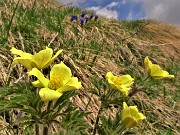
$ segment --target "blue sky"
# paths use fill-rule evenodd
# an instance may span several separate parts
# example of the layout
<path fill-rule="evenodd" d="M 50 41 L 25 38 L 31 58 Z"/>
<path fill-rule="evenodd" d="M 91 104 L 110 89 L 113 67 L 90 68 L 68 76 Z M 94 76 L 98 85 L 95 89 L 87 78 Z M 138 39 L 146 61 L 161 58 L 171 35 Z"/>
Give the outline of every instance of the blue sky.
<path fill-rule="evenodd" d="M 57 0 L 65 4 L 72 2 L 74 6 L 83 7 L 90 10 L 94 10 L 97 14 L 104 16 L 108 18 L 112 18 L 120 20 L 130 20 L 146 18 L 150 19 L 154 19 L 162 22 L 176 24 L 180 24 L 180 0 Z"/>

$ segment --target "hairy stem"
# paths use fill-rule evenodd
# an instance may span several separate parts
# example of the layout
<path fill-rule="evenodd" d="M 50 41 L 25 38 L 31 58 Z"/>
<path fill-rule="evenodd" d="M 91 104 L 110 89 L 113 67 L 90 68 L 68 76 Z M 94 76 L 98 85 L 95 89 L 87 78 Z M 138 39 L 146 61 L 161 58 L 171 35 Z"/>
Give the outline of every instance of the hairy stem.
<path fill-rule="evenodd" d="M 95 135 L 96 133 L 96 127 L 98 124 L 99 120 L 99 116 L 101 112 L 102 108 L 102 104 L 101 104 L 99 109 L 98 112 L 94 126 L 93 133 L 92 135 Z"/>
<path fill-rule="evenodd" d="M 48 135 L 48 128 L 49 130 L 48 126 L 44 126 L 43 133 L 43 135 Z"/>
<path fill-rule="evenodd" d="M 35 133 L 36 135 L 40 135 L 39 130 L 39 125 L 37 124 L 35 124 Z"/>

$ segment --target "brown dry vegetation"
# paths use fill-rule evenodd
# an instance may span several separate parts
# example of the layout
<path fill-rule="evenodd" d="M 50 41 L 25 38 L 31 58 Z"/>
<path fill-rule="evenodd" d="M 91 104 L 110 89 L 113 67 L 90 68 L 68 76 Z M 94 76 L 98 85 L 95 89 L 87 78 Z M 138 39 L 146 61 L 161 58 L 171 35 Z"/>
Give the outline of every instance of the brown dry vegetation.
<path fill-rule="evenodd" d="M 53 47 L 55 51 L 63 47 L 64 51 L 61 57 L 62 57 L 65 62 L 69 64 L 74 73 L 79 77 L 83 84 L 83 89 L 79 91 L 79 95 L 71 100 L 83 111 L 90 98 L 91 101 L 86 111 L 95 112 L 86 118 L 91 127 L 99 108 L 99 101 L 97 97 L 92 95 L 88 92 L 89 88 L 95 87 L 91 82 L 93 76 L 97 76 L 103 79 L 103 75 L 110 71 L 117 75 L 121 75 L 121 71 L 131 68 L 135 71 L 133 72 L 144 73 L 144 67 L 139 63 L 143 63 L 144 56 L 149 56 L 154 63 L 157 63 L 164 68 L 172 67 L 172 62 L 180 64 L 180 31 L 175 25 L 164 24 L 153 21 L 147 21 L 142 29 L 135 31 L 125 27 L 123 21 L 112 20 L 101 17 L 99 20 L 98 25 L 93 25 L 83 28 L 77 23 L 72 24 L 69 20 L 70 16 L 66 16 L 62 23 L 67 25 L 64 30 L 63 34 L 52 31 L 42 24 L 36 28 L 35 33 L 37 34 L 36 46 L 32 49 L 33 51 L 41 49 L 41 40 Z M 157 121 L 152 123 L 146 120 L 144 129 L 147 130 L 146 134 L 157 134 L 159 129 L 155 126 L 158 124 L 166 128 L 172 127 L 174 134 L 180 134 L 179 128 L 180 124 L 180 119 L 179 100 L 176 101 L 172 98 L 177 94 L 179 90 L 178 86 L 173 86 L 166 81 L 163 81 L 164 87 L 168 90 L 171 95 L 167 95 L 166 97 L 162 94 L 155 98 L 149 98 L 146 94 L 138 93 L 131 100 L 138 100 L 143 103 L 143 107 L 146 108 L 147 114 L 150 113 L 157 117 Z M 0 86 L 4 86 L 8 78 L 12 59 L 13 59 L 8 49 L 2 47 L 0 42 Z M 10 31 L 6 46 L 11 47 L 15 46 L 19 49 L 26 50 L 27 39 L 19 30 L 17 33 Z M 56 3 L 45 0 L 37 0 L 36 7 L 41 7 L 42 5 L 50 7 L 60 11 L 67 8 Z M 23 76 L 23 68 L 19 65 L 15 67 L 16 75 L 11 83 L 16 82 L 20 82 L 27 78 Z M 8 16 L 13 14 L 11 9 L 4 7 L 0 7 L 0 15 L 4 14 Z M 28 0 L 23 0 L 21 4 L 24 8 L 32 8 L 34 1 Z M 99 51 L 97 54 L 95 49 L 88 47 L 93 41 L 99 43 Z M 17 22 L 16 17 L 19 15 L 17 14 L 13 21 L 12 27 L 15 27 Z M 0 20 L 1 29 L 5 29 L 5 22 Z M 74 42 L 72 46 L 69 46 L 67 41 L 72 40 L 72 38 Z M 108 115 L 111 114 L 113 117 L 113 113 L 110 111 L 105 113 Z M 75 52 L 79 54 L 77 58 L 74 57 Z M 179 80 L 179 72 L 176 76 L 177 80 Z M 78 34 L 73 31 L 75 27 Z M 171 105 L 169 105 L 169 101 L 172 101 Z M 84 56 L 83 60 L 79 57 Z M 92 62 L 93 66 L 90 66 Z M 123 64 L 125 63 L 131 63 L 129 64 Z"/>

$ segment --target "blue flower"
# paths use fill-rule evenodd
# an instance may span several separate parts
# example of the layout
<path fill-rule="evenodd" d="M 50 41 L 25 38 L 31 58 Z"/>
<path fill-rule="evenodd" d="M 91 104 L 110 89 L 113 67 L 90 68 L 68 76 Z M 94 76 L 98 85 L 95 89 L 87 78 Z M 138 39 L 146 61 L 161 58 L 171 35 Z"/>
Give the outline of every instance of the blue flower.
<path fill-rule="evenodd" d="M 85 17 L 85 21 L 86 23 L 91 19 L 89 17 Z"/>
<path fill-rule="evenodd" d="M 96 15 L 94 21 L 95 21 L 100 17 Z"/>
<path fill-rule="evenodd" d="M 86 14 L 87 13 L 83 11 L 81 14 L 81 17 L 84 18 L 84 17 Z"/>
<path fill-rule="evenodd" d="M 93 12 L 92 14 L 90 14 L 89 20 L 91 20 L 94 16 Z"/>
<path fill-rule="evenodd" d="M 77 20 L 78 19 L 77 16 L 73 15 L 72 17 L 71 15 L 71 21 Z"/>
<path fill-rule="evenodd" d="M 84 18 L 80 18 L 80 22 L 81 26 L 84 24 Z"/>

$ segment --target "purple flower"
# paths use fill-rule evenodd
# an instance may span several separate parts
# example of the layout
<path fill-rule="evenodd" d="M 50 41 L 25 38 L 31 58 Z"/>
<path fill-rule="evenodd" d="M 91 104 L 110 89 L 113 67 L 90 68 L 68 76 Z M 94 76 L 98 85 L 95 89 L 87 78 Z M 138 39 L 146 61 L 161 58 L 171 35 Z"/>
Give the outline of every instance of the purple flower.
<path fill-rule="evenodd" d="M 95 21 L 100 17 L 96 15 L 94 21 Z"/>
<path fill-rule="evenodd" d="M 80 18 L 80 22 L 81 26 L 84 24 L 84 18 Z"/>
<path fill-rule="evenodd" d="M 72 17 L 71 15 L 71 21 L 77 20 L 77 16 L 73 15 Z"/>
<path fill-rule="evenodd" d="M 84 18 L 84 17 L 86 14 L 87 13 L 83 11 L 81 14 L 81 17 Z"/>
<path fill-rule="evenodd" d="M 86 23 L 91 19 L 89 17 L 85 17 L 85 21 Z"/>
<path fill-rule="evenodd" d="M 90 14 L 89 20 L 91 20 L 93 18 L 94 14 L 92 14 L 94 13 Z"/>

